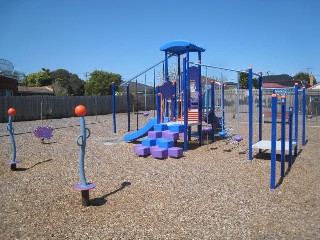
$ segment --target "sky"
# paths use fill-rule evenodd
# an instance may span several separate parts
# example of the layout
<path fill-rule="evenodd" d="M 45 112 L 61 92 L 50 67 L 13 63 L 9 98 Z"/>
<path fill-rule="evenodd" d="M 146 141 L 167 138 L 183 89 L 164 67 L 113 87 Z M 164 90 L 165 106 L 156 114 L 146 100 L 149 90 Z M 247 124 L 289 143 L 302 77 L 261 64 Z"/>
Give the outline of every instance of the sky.
<path fill-rule="evenodd" d="M 164 59 L 164 53 L 159 50 L 162 45 L 173 40 L 187 40 L 206 49 L 202 56 L 202 63 L 237 69 L 245 69 L 250 65 L 256 73 L 260 70 L 265 74 L 288 74 L 292 76 L 301 71 L 314 73 L 320 80 L 320 0 L 270 0 L 266 1 L 252 0 L 200 0 L 196 1 L 184 0 L 83 0 L 0 0 L 0 59 L 6 59 L 12 62 L 17 70 L 27 74 L 40 71 L 44 67 L 52 71 L 61 68 L 65 69 L 85 80 L 85 73 L 100 70 L 121 74 L 125 81 L 155 63 Z"/>

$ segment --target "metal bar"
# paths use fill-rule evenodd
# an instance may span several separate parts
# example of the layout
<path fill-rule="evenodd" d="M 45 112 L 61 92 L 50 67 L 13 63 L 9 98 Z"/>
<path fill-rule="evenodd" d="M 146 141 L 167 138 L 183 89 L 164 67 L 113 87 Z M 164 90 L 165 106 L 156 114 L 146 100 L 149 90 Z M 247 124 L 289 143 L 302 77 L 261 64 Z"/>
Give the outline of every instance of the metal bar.
<path fill-rule="evenodd" d="M 285 135 L 286 121 L 286 96 L 281 96 L 281 177 L 284 177 L 285 175 L 285 143 L 286 139 Z"/>
<path fill-rule="evenodd" d="M 116 133 L 116 116 L 115 101 L 115 85 L 113 81 L 112 84 L 112 106 L 113 122 L 113 132 Z"/>
<path fill-rule="evenodd" d="M 199 113 L 198 122 L 199 122 L 198 127 L 199 147 L 200 146 L 202 145 L 202 86 L 201 71 L 201 67 L 197 67 L 199 68 L 199 76 L 198 74 L 199 80 L 199 85 L 198 102 L 198 115 Z M 200 64 L 201 62 L 201 52 L 198 52 L 198 60 Z"/>
<path fill-rule="evenodd" d="M 248 142 L 249 147 L 249 151 L 248 156 L 249 160 L 252 160 L 253 156 L 252 155 L 252 147 L 253 129 L 253 104 L 252 87 L 252 68 L 251 65 L 248 69 L 248 73 L 249 95 L 249 100 L 248 98 L 249 104 L 249 140 L 248 138 L 249 144 Z"/>
<path fill-rule="evenodd" d="M 277 96 L 276 94 L 272 94 L 272 119 L 271 142 L 271 160 L 270 179 L 270 189 L 275 189 L 276 187 L 276 144 L 276 138 L 277 122 L 276 118 L 277 114 Z"/>
<path fill-rule="evenodd" d="M 183 84 L 184 88 L 183 95 L 183 99 L 184 123 L 184 151 L 188 151 L 188 113 L 187 115 L 188 111 L 187 94 L 188 94 L 187 85 L 187 73 L 186 69 L 187 67 L 186 58 L 183 58 Z"/>
<path fill-rule="evenodd" d="M 293 120 L 292 122 L 293 118 L 293 108 L 291 107 L 289 107 L 289 154 L 288 167 L 291 168 L 292 164 L 292 126 Z"/>
<path fill-rule="evenodd" d="M 294 106 L 295 122 L 295 138 L 294 138 L 296 143 L 295 154 L 296 155 L 297 155 L 298 141 L 298 121 L 299 123 L 298 119 L 299 105 L 298 86 L 298 83 L 295 83 L 295 89 L 294 102 Z"/>
<path fill-rule="evenodd" d="M 130 130 L 130 97 L 129 84 L 127 84 L 126 90 L 127 94 L 126 98 L 127 102 L 127 110 L 128 126 L 128 133 Z"/>
<path fill-rule="evenodd" d="M 305 146 L 306 144 L 306 91 L 305 87 L 303 87 L 302 92 L 302 146 Z"/>

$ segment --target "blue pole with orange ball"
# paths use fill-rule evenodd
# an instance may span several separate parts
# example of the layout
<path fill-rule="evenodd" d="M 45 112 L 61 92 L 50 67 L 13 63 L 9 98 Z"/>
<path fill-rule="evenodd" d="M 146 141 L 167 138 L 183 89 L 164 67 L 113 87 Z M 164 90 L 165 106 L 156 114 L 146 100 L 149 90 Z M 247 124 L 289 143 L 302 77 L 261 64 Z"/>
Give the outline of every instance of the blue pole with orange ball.
<path fill-rule="evenodd" d="M 89 183 L 86 181 L 84 165 L 84 160 L 86 144 L 86 139 L 90 137 L 90 131 L 89 129 L 85 127 L 85 121 L 84 117 L 86 114 L 86 107 L 82 105 L 78 105 L 75 109 L 75 114 L 80 117 L 80 127 L 81 135 L 79 135 L 76 141 L 78 146 L 80 146 L 80 153 L 79 164 L 80 178 L 81 182 L 79 184 L 75 185 L 75 189 L 79 190 L 81 191 L 82 201 L 82 205 L 84 206 L 88 206 L 89 204 L 89 190 L 94 188 L 96 185 L 93 183 Z"/>
<path fill-rule="evenodd" d="M 6 163 L 9 164 L 12 171 L 16 171 L 16 164 L 20 162 L 20 161 L 16 159 L 16 146 L 14 136 L 14 129 L 12 125 L 13 116 L 16 114 L 16 110 L 13 108 L 9 108 L 7 112 L 9 116 L 8 122 L 7 125 L 7 129 L 9 133 L 12 147 L 12 159 Z"/>

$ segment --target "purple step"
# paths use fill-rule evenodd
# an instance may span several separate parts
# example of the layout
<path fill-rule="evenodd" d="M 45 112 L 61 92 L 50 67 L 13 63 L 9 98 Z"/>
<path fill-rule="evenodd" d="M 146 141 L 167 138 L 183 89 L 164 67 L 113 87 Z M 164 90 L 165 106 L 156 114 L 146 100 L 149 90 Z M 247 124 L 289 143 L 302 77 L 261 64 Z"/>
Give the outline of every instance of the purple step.
<path fill-rule="evenodd" d="M 164 148 L 154 147 L 152 149 L 152 155 L 154 158 L 163 159 L 168 157 L 168 150 Z"/>
<path fill-rule="evenodd" d="M 171 147 L 173 148 L 168 148 L 168 156 L 170 157 L 179 158 L 183 156 L 183 149 L 179 147 Z"/>
<path fill-rule="evenodd" d="M 175 141 L 179 139 L 179 132 L 173 132 L 167 131 L 163 131 L 162 136 L 164 139 L 169 140 Z"/>
<path fill-rule="evenodd" d="M 148 138 L 161 138 L 162 136 L 162 132 L 160 131 L 149 131 L 148 134 Z"/>
<path fill-rule="evenodd" d="M 134 146 L 134 150 L 136 155 L 141 156 L 145 156 L 150 155 L 150 147 L 142 146 Z"/>
<path fill-rule="evenodd" d="M 156 139 L 154 138 L 146 138 L 142 140 L 142 146 L 151 147 L 151 146 L 155 146 L 156 144 Z"/>

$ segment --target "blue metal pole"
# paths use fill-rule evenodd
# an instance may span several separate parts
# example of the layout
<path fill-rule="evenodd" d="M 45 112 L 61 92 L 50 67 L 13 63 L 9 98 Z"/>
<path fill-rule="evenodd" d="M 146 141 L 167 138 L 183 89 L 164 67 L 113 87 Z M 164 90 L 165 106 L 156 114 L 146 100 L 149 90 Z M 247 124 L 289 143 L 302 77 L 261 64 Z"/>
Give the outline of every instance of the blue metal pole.
<path fill-rule="evenodd" d="M 113 81 L 112 84 L 112 105 L 113 121 L 113 132 L 116 133 L 116 116 L 115 101 L 115 85 Z"/>
<path fill-rule="evenodd" d="M 305 87 L 303 87 L 302 92 L 302 146 L 305 146 L 306 144 L 306 91 Z"/>
<path fill-rule="evenodd" d="M 294 154 L 297 155 L 298 143 L 298 120 L 299 106 L 298 83 L 295 83 L 294 90 L 295 95 L 294 96 L 294 107 L 295 123 L 295 138 L 294 138 L 296 143 L 295 152 Z"/>
<path fill-rule="evenodd" d="M 126 91 L 127 95 L 126 97 L 127 103 L 127 110 L 128 126 L 128 133 L 130 130 L 130 95 L 129 86 L 129 82 L 126 87 Z"/>
<path fill-rule="evenodd" d="M 271 141 L 271 161 L 270 180 L 270 189 L 275 189 L 276 187 L 276 144 L 277 138 L 276 134 L 277 128 L 277 123 L 276 119 L 277 113 L 277 96 L 276 94 L 272 94 L 272 118 Z"/>
<path fill-rule="evenodd" d="M 259 88 L 259 105 L 258 103 L 259 107 L 259 141 L 263 140 L 262 139 L 262 123 L 263 125 L 262 118 L 263 114 L 262 103 L 262 96 L 263 98 L 262 91 L 262 72 L 259 72 L 258 86 Z"/>
<path fill-rule="evenodd" d="M 172 99 L 173 108 L 172 112 L 173 110 L 173 114 L 172 115 L 175 122 L 176 119 L 176 115 L 177 117 L 176 113 L 177 105 L 177 83 L 175 80 L 173 83 L 174 91 L 174 95 Z"/>
<path fill-rule="evenodd" d="M 225 100 L 224 98 L 225 94 L 224 89 L 225 91 L 225 86 L 223 82 L 221 88 L 222 93 L 221 106 L 222 104 L 221 108 L 222 112 L 222 132 L 225 128 Z"/>
<path fill-rule="evenodd" d="M 16 162 L 16 146 L 14 136 L 14 129 L 12 125 L 12 121 L 13 117 L 11 116 L 9 116 L 7 127 L 8 132 L 9 132 L 12 148 L 12 160 L 11 160 L 13 163 Z"/>
<path fill-rule="evenodd" d="M 251 65 L 248 69 L 248 75 L 249 99 L 248 98 L 249 104 L 249 140 L 248 138 L 249 144 L 248 142 L 249 147 L 249 151 L 248 156 L 249 160 L 252 160 L 253 157 L 252 152 L 252 147 L 253 129 L 253 104 L 252 87 L 252 69 Z"/>
<path fill-rule="evenodd" d="M 79 147 L 80 145 L 80 154 L 79 165 L 81 184 L 82 186 L 86 186 L 87 185 L 86 176 L 85 178 L 84 160 L 86 144 L 86 140 L 89 136 L 86 135 L 85 120 L 83 116 L 80 116 L 80 126 L 81 134 L 79 139 L 81 139 L 81 143 L 80 144 L 78 139 L 78 142 Z"/>
<path fill-rule="evenodd" d="M 211 126 L 212 124 L 212 133 L 211 131 L 212 144 L 214 141 L 215 125 L 215 96 L 215 90 L 214 81 L 212 81 L 210 82 L 211 88 L 211 108 L 210 112 L 212 113 Z"/>
<path fill-rule="evenodd" d="M 187 64 L 185 56 L 183 59 L 183 84 L 184 88 L 183 93 L 183 99 L 184 123 L 184 151 L 188 151 L 188 103 L 187 96 L 188 92 L 187 83 Z"/>
<path fill-rule="evenodd" d="M 168 81 L 169 80 L 168 71 L 168 53 L 169 52 L 165 51 L 165 81 Z"/>
<path fill-rule="evenodd" d="M 291 168 L 292 164 L 292 137 L 293 133 L 292 135 L 293 116 L 293 108 L 291 107 L 289 107 L 289 154 L 288 167 Z"/>
<path fill-rule="evenodd" d="M 282 96 L 281 97 L 281 177 L 284 177 L 285 175 L 285 145 L 286 137 L 285 133 L 286 123 L 286 96 L 284 95 Z"/>
<path fill-rule="evenodd" d="M 199 146 L 203 145 L 202 144 L 202 104 L 202 87 L 201 70 L 201 66 L 198 66 L 199 72 L 199 87 L 198 94 L 199 92 L 198 99 L 198 112 L 199 116 L 198 123 L 199 121 L 198 128 Z M 201 63 L 201 52 L 198 52 L 198 61 L 200 65 Z"/>

